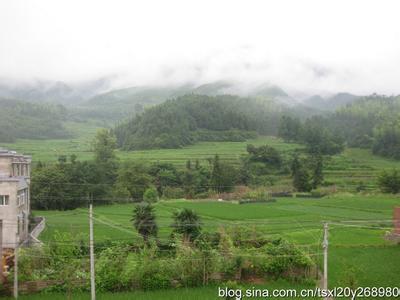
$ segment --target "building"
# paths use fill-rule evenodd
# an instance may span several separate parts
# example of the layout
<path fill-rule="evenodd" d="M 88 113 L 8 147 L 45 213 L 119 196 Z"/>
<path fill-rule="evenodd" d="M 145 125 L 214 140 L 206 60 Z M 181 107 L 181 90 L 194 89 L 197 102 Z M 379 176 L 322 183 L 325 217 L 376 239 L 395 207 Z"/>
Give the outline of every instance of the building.
<path fill-rule="evenodd" d="M 31 157 L 15 153 L 17 152 L 0 149 L 0 218 L 2 225 L 3 248 L 15 248 L 17 243 L 21 243 L 27 240 L 29 235 L 28 233 L 30 209 L 30 179 Z"/>

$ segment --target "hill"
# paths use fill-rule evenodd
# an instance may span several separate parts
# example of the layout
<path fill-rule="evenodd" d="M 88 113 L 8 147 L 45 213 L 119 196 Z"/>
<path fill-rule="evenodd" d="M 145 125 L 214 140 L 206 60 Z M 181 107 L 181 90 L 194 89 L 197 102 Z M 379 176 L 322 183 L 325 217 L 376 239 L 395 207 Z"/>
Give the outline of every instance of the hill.
<path fill-rule="evenodd" d="M 161 103 L 169 99 L 177 97 L 186 94 L 191 90 L 191 86 L 183 85 L 184 86 L 168 87 L 144 86 L 133 87 L 122 89 L 117 89 L 97 95 L 89 99 L 74 110 L 81 116 L 111 121 L 118 121 L 138 113 L 143 112 L 144 108 Z"/>
<path fill-rule="evenodd" d="M 40 104 L 0 98 L 0 142 L 11 142 L 16 138 L 42 139 L 51 138 L 64 138 L 70 136 L 64 127 L 62 122 L 65 120 L 67 112 L 66 108 L 62 105 L 48 104 Z"/>
<path fill-rule="evenodd" d="M 315 95 L 308 98 L 303 101 L 303 105 L 318 110 L 322 112 L 327 111 L 334 111 L 339 108 L 348 104 L 355 102 L 359 97 L 349 93 L 338 93 L 330 97 L 326 98 L 319 95 Z"/>
<path fill-rule="evenodd" d="M 212 97 L 210 96 L 189 94 L 147 109 L 141 114 L 124 123 L 117 126 L 114 131 L 117 137 L 119 146 L 128 150 L 158 148 L 176 148 L 202 141 L 241 141 L 254 136 L 256 132 L 263 134 L 275 134 L 283 107 L 273 101 L 262 101 L 255 99 L 224 95 Z"/>
<path fill-rule="evenodd" d="M 255 98 L 259 100 L 268 101 L 273 100 L 284 105 L 290 106 L 294 106 L 298 104 L 296 100 L 292 98 L 284 91 L 280 87 L 266 83 L 262 84 L 247 85 L 243 83 L 220 80 L 199 85 L 191 84 L 187 84 L 171 86 L 138 86 L 121 89 L 117 89 L 104 93 L 96 95 L 80 105 L 74 110 L 81 116 L 87 118 L 93 118 L 110 121 L 118 121 L 142 112 L 147 107 L 162 103 L 169 99 L 177 98 L 186 94 L 191 94 L 213 96 L 234 95 L 240 97 L 246 97 Z"/>

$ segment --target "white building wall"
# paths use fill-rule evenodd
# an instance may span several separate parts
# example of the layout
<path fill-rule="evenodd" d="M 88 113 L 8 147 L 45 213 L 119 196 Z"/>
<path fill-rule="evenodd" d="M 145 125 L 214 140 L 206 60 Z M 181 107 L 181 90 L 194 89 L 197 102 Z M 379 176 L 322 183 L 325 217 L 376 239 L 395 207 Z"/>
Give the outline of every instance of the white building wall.
<path fill-rule="evenodd" d="M 12 152 L 5 153 L 0 150 L 0 195 L 6 195 L 9 197 L 9 201 L 8 205 L 0 205 L 0 218 L 3 222 L 3 227 L 2 231 L 3 237 L 3 248 L 14 248 L 16 244 L 23 241 L 28 238 L 30 207 L 29 182 L 30 182 L 30 158 L 26 159 L 22 156 Z M 24 191 L 26 195 L 24 201 L 18 201 L 23 198 L 17 196 L 23 193 Z"/>
<path fill-rule="evenodd" d="M 18 181 L 12 182 L 0 182 L 0 195 L 9 195 L 9 205 L 4 206 L 0 206 L 0 219 L 3 220 L 3 248 L 14 248 L 16 243 L 17 229 L 17 224 L 18 220 L 17 217 L 19 213 L 19 209 L 16 202 L 17 189 Z"/>

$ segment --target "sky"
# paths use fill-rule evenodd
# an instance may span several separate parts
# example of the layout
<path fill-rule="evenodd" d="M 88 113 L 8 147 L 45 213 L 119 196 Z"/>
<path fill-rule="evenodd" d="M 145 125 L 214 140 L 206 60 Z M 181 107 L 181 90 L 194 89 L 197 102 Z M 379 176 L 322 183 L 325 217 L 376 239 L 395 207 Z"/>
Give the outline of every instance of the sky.
<path fill-rule="evenodd" d="M 400 1 L 380 0 L 242 0 L 162 0 L 129 1 L 115 0 L 1 0 L 0 5 L 0 78 L 19 80 L 43 79 L 76 82 L 110 76 L 117 86 L 152 84 L 179 84 L 187 82 L 204 83 L 216 80 L 231 80 L 251 84 L 266 82 L 278 85 L 288 91 L 316 93 L 321 92 L 350 92 L 358 94 L 378 93 L 383 94 L 400 94 L 400 27 L 398 19 Z"/>

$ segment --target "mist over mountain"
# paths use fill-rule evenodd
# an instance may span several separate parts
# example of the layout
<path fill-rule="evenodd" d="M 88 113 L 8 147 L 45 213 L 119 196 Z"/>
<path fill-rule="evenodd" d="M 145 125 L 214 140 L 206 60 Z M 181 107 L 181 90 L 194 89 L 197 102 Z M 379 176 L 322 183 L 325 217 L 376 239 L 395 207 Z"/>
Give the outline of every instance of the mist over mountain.
<path fill-rule="evenodd" d="M 56 103 L 68 105 L 72 105 L 80 103 L 93 96 L 108 90 L 111 88 L 111 83 L 110 79 L 105 77 L 93 80 L 70 84 L 61 81 L 43 80 L 20 81 L 7 79 L 0 79 L 0 97 L 10 99 L 16 99 L 31 102 L 43 102 Z"/>
<path fill-rule="evenodd" d="M 343 105 L 354 102 L 358 97 L 349 93 L 327 94 L 329 96 L 309 95 L 305 92 L 292 95 L 277 85 L 268 82 L 262 83 L 252 83 L 229 80 L 220 80 L 199 84 L 195 83 L 156 85 L 130 86 L 118 88 L 118 80 L 111 76 L 87 81 L 70 83 L 59 81 L 44 80 L 16 81 L 0 79 L 0 97 L 36 103 L 51 103 L 62 104 L 71 108 L 83 118 L 98 118 L 114 122 L 141 112 L 147 107 L 159 104 L 169 99 L 173 99 L 188 94 L 192 94 L 212 96 L 231 95 L 269 101 L 274 101 L 287 107 L 301 107 L 305 110 L 326 111 L 333 111 Z"/>
<path fill-rule="evenodd" d="M 314 95 L 302 101 L 302 104 L 309 107 L 323 111 L 333 111 L 342 106 L 352 103 L 361 97 L 348 93 L 338 93 L 328 97 L 323 97 L 319 95 Z"/>

